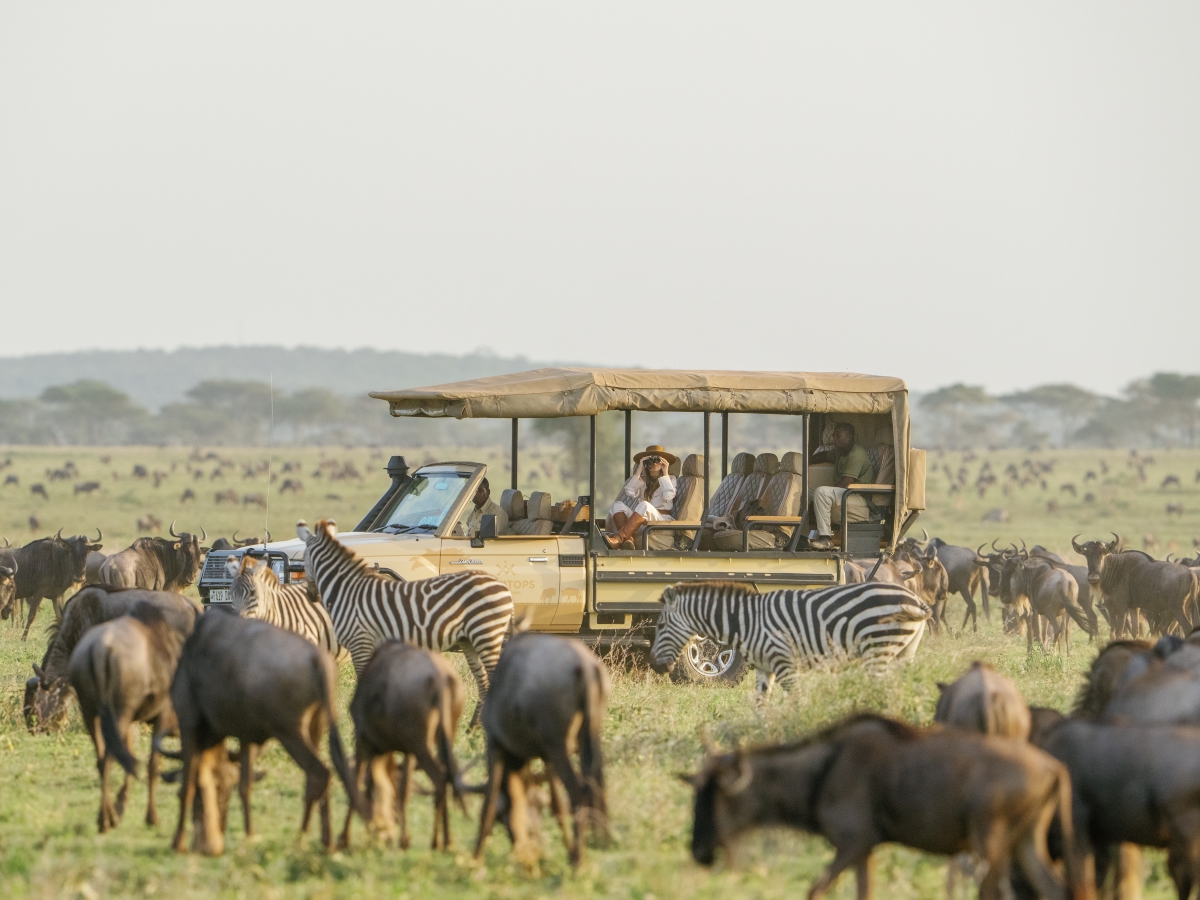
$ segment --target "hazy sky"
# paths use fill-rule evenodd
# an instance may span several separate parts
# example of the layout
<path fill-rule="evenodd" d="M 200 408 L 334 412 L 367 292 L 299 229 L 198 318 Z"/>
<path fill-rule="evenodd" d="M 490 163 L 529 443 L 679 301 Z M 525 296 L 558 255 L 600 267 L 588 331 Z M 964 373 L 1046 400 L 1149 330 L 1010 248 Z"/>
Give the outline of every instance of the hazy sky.
<path fill-rule="evenodd" d="M 269 342 L 452 352 L 487 346 L 502 354 L 671 367 L 855 370 L 901 375 L 916 389 L 962 380 L 1000 390 L 1065 379 L 1108 391 L 1155 369 L 1200 371 L 1196 324 L 1200 301 L 1200 3 L 780 3 L 239 3 L 0 3 L 0 353 Z"/>

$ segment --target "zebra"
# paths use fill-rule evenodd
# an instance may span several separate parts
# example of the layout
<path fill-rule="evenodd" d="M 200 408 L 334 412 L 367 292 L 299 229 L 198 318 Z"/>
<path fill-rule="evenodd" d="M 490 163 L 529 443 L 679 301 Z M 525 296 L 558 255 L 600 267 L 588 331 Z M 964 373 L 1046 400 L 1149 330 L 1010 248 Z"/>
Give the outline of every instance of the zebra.
<path fill-rule="evenodd" d="M 411 582 L 399 581 L 371 572 L 363 561 L 336 540 L 336 522 L 321 519 L 306 541 L 306 561 L 309 573 L 330 616 L 337 640 L 348 650 L 359 678 L 377 648 L 387 640 L 397 639 L 434 651 L 445 651 L 461 646 L 478 688 L 479 700 L 471 725 L 476 724 L 513 615 L 513 601 L 509 589 L 502 582 L 480 571 L 468 571 Z"/>
<path fill-rule="evenodd" d="M 761 595 L 751 586 L 722 582 L 678 584 L 666 589 L 651 651 L 653 669 L 660 674 L 667 672 L 691 639 L 700 636 L 731 645 L 758 669 L 758 694 L 765 700 L 775 680 L 792 685 L 802 669 L 828 661 L 848 661 L 860 657 L 869 671 L 877 673 L 893 661 L 913 659 L 932 611 L 927 604 L 901 585 L 876 582 L 842 585 L 814 590 L 780 590 Z"/>
<path fill-rule="evenodd" d="M 337 641 L 328 612 L 315 598 L 315 588 L 310 582 L 282 585 L 268 564 L 257 562 L 248 554 L 240 558 L 231 555 L 226 562 L 226 570 L 233 579 L 230 595 L 234 611 L 242 617 L 259 619 L 300 635 L 328 652 L 340 663 L 350 656 Z"/>

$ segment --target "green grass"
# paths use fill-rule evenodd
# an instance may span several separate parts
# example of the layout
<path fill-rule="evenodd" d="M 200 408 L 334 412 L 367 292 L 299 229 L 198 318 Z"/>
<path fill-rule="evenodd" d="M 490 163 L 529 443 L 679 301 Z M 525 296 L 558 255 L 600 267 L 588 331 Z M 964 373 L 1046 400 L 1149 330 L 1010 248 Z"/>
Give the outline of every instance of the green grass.
<path fill-rule="evenodd" d="M 454 813 L 455 852 L 433 854 L 427 847 L 432 818 L 428 797 L 414 797 L 411 819 L 414 847 L 408 853 L 372 844 L 360 822 L 350 852 L 327 855 L 317 846 L 316 830 L 297 838 L 303 777 L 276 744 L 261 756 L 266 778 L 255 788 L 254 807 L 258 838 L 245 840 L 236 801 L 231 807 L 228 853 L 219 859 L 175 855 L 168 847 L 178 807 L 173 787 L 159 790 L 160 826 L 144 826 L 145 784 L 136 782 L 124 822 L 107 836 L 95 834 L 98 791 L 92 748 L 74 712 L 68 730 L 52 736 L 28 736 L 19 713 L 23 683 L 44 648 L 47 615 L 25 644 L 11 623 L 0 623 L 0 875 L 6 897 L 170 896 L 323 897 L 794 897 L 802 893 L 832 856 L 822 840 L 779 831 L 749 836 L 734 861 L 704 871 L 688 857 L 691 792 L 675 776 L 695 768 L 702 754 L 696 730 L 703 724 L 722 743 L 772 741 L 797 736 L 858 709 L 873 709 L 921 723 L 931 720 L 939 681 L 951 680 L 975 659 L 986 659 L 1014 679 L 1031 703 L 1066 708 L 1093 653 L 1076 631 L 1071 657 L 1026 655 L 1024 640 L 1003 635 L 995 620 L 975 635 L 926 637 L 914 664 L 878 680 L 856 670 L 811 673 L 791 695 L 778 692 L 762 710 L 751 705 L 752 676 L 736 689 L 677 686 L 629 661 L 612 660 L 613 692 L 604 733 L 613 840 L 609 848 L 590 848 L 583 867 L 572 874 L 551 819 L 542 822 L 544 859 L 538 872 L 530 874 L 512 862 L 502 829 L 494 832 L 482 865 L 470 860 L 479 800 L 468 800 L 470 819 Z M 932 476 L 925 525 L 951 541 L 1023 538 L 1067 551 L 1072 532 L 1096 535 L 1113 530 L 1141 537 L 1147 531 L 1187 549 L 1199 528 L 1200 494 L 1191 483 L 1200 453 L 1159 453 L 1145 485 L 1114 482 L 1089 489 L 1104 497 L 1103 507 L 1060 498 L 1060 514 L 1048 518 L 1044 503 L 1062 481 L 1074 481 L 1083 495 L 1082 473 L 1097 466 L 1100 452 L 1061 453 L 1048 493 L 1035 486 L 1004 497 L 994 487 L 987 497 L 947 495 L 943 478 Z M 103 526 L 107 550 L 134 538 L 133 521 L 148 510 L 169 523 L 186 479 L 186 451 L 133 448 L 102 450 L 12 448 L 9 452 L 23 484 L 0 494 L 0 532 L 28 535 L 28 483 L 69 457 L 80 467 L 82 481 L 115 470 L 126 477 L 134 462 L 177 472 L 156 492 L 151 483 L 106 479 L 102 495 L 74 500 L 60 484 L 38 509 L 45 532 Z M 302 460 L 306 495 L 271 503 L 276 535 L 290 534 L 295 518 L 330 514 L 351 523 L 377 496 L 384 477 L 369 474 L 364 484 L 319 485 L 309 477 L 320 453 L 288 450 L 282 457 Z M 941 898 L 945 889 L 946 861 L 898 848 L 882 848 L 875 859 L 878 897 Z M 260 533 L 262 513 L 217 507 L 210 496 L 224 485 L 206 480 L 195 509 L 185 508 L 179 527 L 207 526 L 210 534 Z M 1153 853 L 1146 897 L 1171 897 L 1160 854 Z M 330 451 L 337 459 L 353 459 L 364 475 L 384 464 L 366 451 Z M 464 762 L 482 756 L 481 735 L 460 733 L 456 749 Z M 1004 505 L 1011 521 L 997 528 L 978 521 L 984 509 Z M 1183 491 L 1163 493 L 1156 487 L 1169 470 L 1184 479 Z M 342 668 L 340 705 L 344 709 L 354 686 L 352 669 Z M 1106 453 L 1112 480 L 1125 474 L 1124 453 Z M 1186 504 L 1183 521 L 1164 521 L 1167 500 Z M 236 473 L 225 481 L 242 492 L 265 490 Z M 1025 453 L 991 454 L 997 474 Z M 335 830 L 345 814 L 345 795 L 334 787 Z M 452 449 L 428 456 L 479 458 L 477 452 Z M 832 896 L 852 897 L 853 879 L 846 877 Z M 261 451 L 228 451 L 234 459 L 261 458 Z M 134 750 L 144 760 L 148 741 L 143 734 Z M 342 716 L 343 739 L 349 744 L 349 722 Z M 467 777 L 482 778 L 478 764 Z"/>

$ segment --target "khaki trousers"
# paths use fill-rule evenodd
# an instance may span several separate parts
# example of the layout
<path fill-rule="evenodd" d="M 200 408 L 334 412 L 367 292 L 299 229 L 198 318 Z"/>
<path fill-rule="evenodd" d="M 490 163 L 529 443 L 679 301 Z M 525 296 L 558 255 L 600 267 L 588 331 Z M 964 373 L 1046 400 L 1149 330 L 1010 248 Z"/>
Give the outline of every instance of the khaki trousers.
<path fill-rule="evenodd" d="M 831 516 L 835 510 L 840 522 L 842 496 L 846 493 L 842 487 L 822 486 L 815 489 L 812 503 L 816 521 L 816 529 L 819 535 L 827 537 L 831 535 Z M 847 503 L 847 522 L 863 522 L 869 518 L 869 510 L 864 496 L 860 494 L 852 494 Z"/>

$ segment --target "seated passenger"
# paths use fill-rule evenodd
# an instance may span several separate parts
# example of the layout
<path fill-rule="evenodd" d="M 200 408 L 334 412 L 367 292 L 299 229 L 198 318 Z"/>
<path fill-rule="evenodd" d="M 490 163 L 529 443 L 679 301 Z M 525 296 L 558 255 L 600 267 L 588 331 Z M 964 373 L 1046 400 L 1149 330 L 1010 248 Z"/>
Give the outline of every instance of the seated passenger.
<path fill-rule="evenodd" d="M 812 458 L 813 462 L 834 462 L 837 486 L 823 486 L 815 488 L 812 503 L 817 535 L 809 544 L 813 549 L 827 550 L 832 548 L 831 514 L 834 508 L 840 509 L 840 504 L 846 488 L 853 484 L 874 484 L 875 472 L 866 450 L 855 441 L 855 432 L 853 426 L 847 423 L 838 423 L 835 427 L 833 437 L 833 450 L 817 452 Z M 851 496 L 847 504 L 847 522 L 865 522 L 870 513 L 864 496 L 855 494 Z"/>
<path fill-rule="evenodd" d="M 509 530 L 509 523 L 507 515 L 500 505 L 490 499 L 490 486 L 488 480 L 484 477 L 473 498 L 473 506 L 469 509 L 469 513 L 466 523 L 466 535 L 472 537 L 478 535 L 483 515 L 493 515 L 497 518 L 495 523 L 497 535 L 507 534 Z"/>
<path fill-rule="evenodd" d="M 671 521 L 671 510 L 676 491 L 675 479 L 668 474 L 668 466 L 678 460 L 658 445 L 652 445 L 633 457 L 638 467 L 624 486 L 620 495 L 609 508 L 607 520 L 610 530 L 615 524 L 616 532 L 601 535 L 610 549 L 634 549 L 632 538 L 639 528 L 648 522 Z"/>

